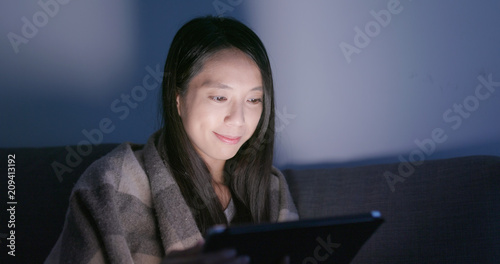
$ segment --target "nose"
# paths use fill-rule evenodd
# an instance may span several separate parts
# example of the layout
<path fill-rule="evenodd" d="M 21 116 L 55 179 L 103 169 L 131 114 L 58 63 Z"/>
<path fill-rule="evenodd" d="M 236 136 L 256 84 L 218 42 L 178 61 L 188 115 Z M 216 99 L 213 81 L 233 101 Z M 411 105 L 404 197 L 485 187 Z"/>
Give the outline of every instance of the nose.
<path fill-rule="evenodd" d="M 236 126 L 240 126 L 244 124 L 245 122 L 244 109 L 244 105 L 240 103 L 234 102 L 233 102 L 230 107 L 228 112 L 224 120 L 227 125 Z"/>

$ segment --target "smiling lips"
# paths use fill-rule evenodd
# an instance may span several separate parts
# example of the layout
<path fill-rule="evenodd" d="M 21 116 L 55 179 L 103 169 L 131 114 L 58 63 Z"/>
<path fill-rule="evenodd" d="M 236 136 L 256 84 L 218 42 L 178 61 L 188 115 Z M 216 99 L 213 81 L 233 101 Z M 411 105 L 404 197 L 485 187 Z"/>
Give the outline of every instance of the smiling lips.
<path fill-rule="evenodd" d="M 237 137 L 225 136 L 219 134 L 215 132 L 213 132 L 219 139 L 220 140 L 225 143 L 230 144 L 236 144 L 240 141 L 241 137 Z"/>

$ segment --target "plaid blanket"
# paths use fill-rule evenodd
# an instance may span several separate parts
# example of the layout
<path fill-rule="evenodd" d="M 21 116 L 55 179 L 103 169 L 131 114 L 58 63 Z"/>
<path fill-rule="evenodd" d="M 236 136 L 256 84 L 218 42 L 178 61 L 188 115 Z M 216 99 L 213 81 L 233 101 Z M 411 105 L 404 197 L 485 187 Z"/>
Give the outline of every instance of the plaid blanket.
<path fill-rule="evenodd" d="M 104 157 L 93 163 L 80 178 L 72 191 L 63 231 L 47 259 L 45 263 L 160 263 L 163 257 L 171 251 L 190 247 L 203 238 L 198 229 L 192 214 L 168 168 L 164 164 L 155 145 L 160 134 L 155 132 L 144 146 L 127 143 L 122 144 Z M 271 184 L 271 221 L 284 221 L 297 219 L 298 215 L 283 175 L 274 168 Z"/>

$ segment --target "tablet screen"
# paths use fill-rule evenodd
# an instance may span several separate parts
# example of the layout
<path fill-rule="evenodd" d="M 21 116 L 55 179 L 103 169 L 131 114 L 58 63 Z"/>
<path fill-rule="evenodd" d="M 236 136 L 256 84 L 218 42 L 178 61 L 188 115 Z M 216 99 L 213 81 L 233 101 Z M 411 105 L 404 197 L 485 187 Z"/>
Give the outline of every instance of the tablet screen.
<path fill-rule="evenodd" d="M 217 226 L 211 229 L 208 233 L 204 249 L 206 252 L 220 250 L 226 248 L 233 248 L 237 250 L 239 255 L 248 255 L 253 263 L 276 263 L 286 255 L 290 256 L 290 263 L 330 263 L 341 264 L 350 262 L 362 246 L 369 238 L 383 221 L 380 212 L 374 211 L 370 213 L 355 215 L 275 223 L 225 227 Z"/>

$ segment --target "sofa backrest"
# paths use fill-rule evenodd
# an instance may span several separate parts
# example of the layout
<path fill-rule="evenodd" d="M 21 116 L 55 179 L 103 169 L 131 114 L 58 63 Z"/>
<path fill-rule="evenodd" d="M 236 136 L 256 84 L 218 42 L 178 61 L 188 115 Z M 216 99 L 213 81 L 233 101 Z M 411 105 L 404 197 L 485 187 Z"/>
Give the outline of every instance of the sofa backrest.
<path fill-rule="evenodd" d="M 449 159 L 425 161 L 417 166 L 413 166 L 413 171 L 405 166 L 413 164 L 393 164 L 346 168 L 302 170 L 284 170 L 293 197 L 302 218 L 309 218 L 360 213 L 378 210 L 385 219 L 384 223 L 363 247 L 354 260 L 354 263 L 500 263 L 500 157 L 486 156 L 474 156 Z M 392 184 L 389 180 L 402 175 L 403 180 Z"/>

